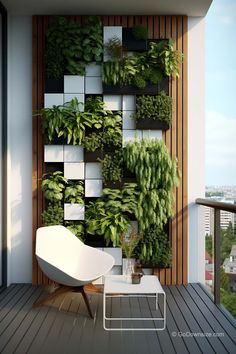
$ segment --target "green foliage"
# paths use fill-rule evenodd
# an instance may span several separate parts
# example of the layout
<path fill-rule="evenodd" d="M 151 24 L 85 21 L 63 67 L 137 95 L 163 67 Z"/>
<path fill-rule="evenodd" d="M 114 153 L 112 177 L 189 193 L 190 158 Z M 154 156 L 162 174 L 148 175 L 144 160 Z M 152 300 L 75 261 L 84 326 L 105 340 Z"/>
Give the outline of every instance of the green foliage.
<path fill-rule="evenodd" d="M 39 114 L 42 118 L 42 130 L 47 142 L 52 142 L 54 139 L 62 137 L 65 139 L 67 144 L 82 145 L 85 141 L 85 134 L 86 128 L 100 129 L 103 133 L 99 135 L 99 139 L 97 137 L 95 142 L 90 140 L 94 139 L 95 133 L 91 137 L 87 137 L 88 141 L 86 145 L 91 146 L 90 150 L 95 152 L 96 148 L 101 148 L 104 144 L 108 145 L 121 146 L 122 140 L 122 120 L 120 112 L 113 113 L 112 111 L 105 109 L 104 103 L 100 97 L 96 97 L 95 99 L 91 98 L 87 98 L 85 105 L 85 111 L 81 112 L 80 107 L 81 103 L 78 102 L 77 98 L 73 98 L 71 101 L 66 103 L 62 106 L 54 106 L 51 108 L 45 108 L 40 110 Z M 98 141 L 102 137 L 102 142 Z"/>
<path fill-rule="evenodd" d="M 86 217 L 87 233 L 94 235 L 101 235 L 104 239 L 108 245 L 111 241 L 114 248 L 120 244 L 120 235 L 127 231 L 129 224 L 128 213 L 133 213 L 136 207 L 136 199 L 137 195 L 136 184 L 125 184 L 122 190 L 118 190 L 106 189 L 103 190 L 103 196 L 99 198 L 94 202 L 90 202 L 86 210 Z"/>
<path fill-rule="evenodd" d="M 161 121 L 170 124 L 172 119 L 172 99 L 169 95 L 168 97 L 162 90 L 159 95 L 155 96 L 140 96 L 136 98 L 136 111 L 134 115 L 135 119 L 137 120 L 146 118 Z"/>
<path fill-rule="evenodd" d="M 103 150 L 103 145 L 104 147 L 103 140 L 103 133 L 101 132 L 93 132 L 86 136 L 84 142 L 84 147 L 85 147 L 87 151 L 94 152 L 99 149 L 99 150 Z"/>
<path fill-rule="evenodd" d="M 137 40 L 146 40 L 148 36 L 148 30 L 147 28 L 143 26 L 138 25 L 133 27 L 132 28 L 132 33 L 133 37 Z"/>
<path fill-rule="evenodd" d="M 62 17 L 56 17 L 47 30 L 46 35 L 45 61 L 46 67 L 46 77 L 50 79 L 58 79 L 62 77 L 65 72 L 74 75 L 79 74 L 84 76 L 86 63 L 94 62 L 101 62 L 103 49 L 102 26 L 100 19 L 94 16 L 92 17 L 86 17 L 84 22 L 82 25 L 73 21 L 69 21 Z"/>
<path fill-rule="evenodd" d="M 180 67 L 182 63 L 183 59 L 183 54 L 179 51 L 174 49 L 173 43 L 172 39 L 167 41 L 161 41 L 159 44 L 159 57 L 161 65 L 164 69 L 164 73 L 168 76 L 174 75 L 173 76 L 179 77 L 180 71 Z M 149 55 L 154 58 L 156 54 L 155 52 L 156 48 L 155 49 L 155 44 L 151 44 L 151 49 Z"/>
<path fill-rule="evenodd" d="M 160 267 L 168 267 L 171 265 L 172 255 L 170 244 L 167 234 L 160 228 L 155 226 L 149 229 L 143 234 L 141 239 L 140 239 L 135 251 L 137 258 L 144 264 L 149 264 L 154 265 Z"/>
<path fill-rule="evenodd" d="M 60 171 L 55 171 L 57 172 L 49 173 L 44 175 L 42 181 L 42 191 L 44 192 L 44 196 L 47 200 L 51 202 L 55 202 L 62 201 L 63 199 L 65 187 L 67 183 L 67 178 L 63 177 L 63 173 Z"/>
<path fill-rule="evenodd" d="M 66 221 L 65 224 L 66 227 L 82 241 L 84 242 L 85 240 L 85 234 L 84 223 L 80 221 Z"/>
<path fill-rule="evenodd" d="M 113 155 L 110 155 L 106 154 L 103 159 L 99 159 L 102 165 L 102 177 L 104 182 L 115 182 L 119 181 L 120 182 L 122 178 L 122 173 L 123 157 L 121 149 L 120 151 L 116 151 Z"/>
<path fill-rule="evenodd" d="M 105 47 L 105 51 L 108 56 L 113 60 L 120 59 L 123 57 L 123 48 L 121 40 L 117 37 L 111 37 L 107 43 L 106 41 Z"/>
<path fill-rule="evenodd" d="M 171 76 L 171 75 L 179 77 L 180 68 L 183 58 L 183 54 L 174 49 L 173 42 L 170 40 L 164 40 L 157 43 L 151 43 L 149 50 L 143 53 L 137 53 L 132 56 L 122 56 L 122 58 L 116 58 L 116 60 L 103 63 L 102 68 L 102 80 L 105 85 L 115 85 L 124 86 L 130 84 L 135 85 L 140 88 L 145 88 L 148 82 L 156 84 L 161 80 L 164 75 Z"/>
<path fill-rule="evenodd" d="M 133 228 L 130 233 L 127 235 L 125 235 L 123 234 L 120 239 L 120 245 L 124 254 L 126 258 L 132 258 L 130 257 L 134 256 L 134 251 L 140 239 L 140 238 L 137 233 Z"/>
<path fill-rule="evenodd" d="M 49 204 L 47 208 L 43 211 L 42 215 L 42 219 L 45 226 L 58 225 L 63 225 L 64 217 L 64 211 L 62 207 L 61 206 L 60 202 L 58 203 L 53 203 L 55 204 L 49 203 Z"/>
<path fill-rule="evenodd" d="M 122 121 L 121 112 L 114 112 L 107 110 L 104 103 L 100 97 L 94 98 L 88 98 L 86 101 L 85 108 L 86 112 L 90 113 L 93 119 L 93 128 L 98 129 L 98 132 L 93 132 L 86 136 L 84 143 L 84 147 L 89 151 L 95 151 L 99 149 L 103 150 L 105 145 L 110 146 L 121 147 L 122 143 Z"/>
<path fill-rule="evenodd" d="M 224 290 L 222 290 L 221 293 L 221 304 L 223 304 L 228 311 L 236 318 L 236 293 L 232 292 L 228 292 Z"/>
<path fill-rule="evenodd" d="M 213 249 L 212 236 L 210 235 L 206 235 L 205 238 L 205 248 L 208 254 L 212 257 L 213 255 Z"/>
<path fill-rule="evenodd" d="M 224 260 L 229 257 L 231 250 L 232 246 L 236 243 L 236 237 L 235 232 L 232 226 L 232 223 L 229 223 L 229 227 L 225 230 L 221 229 L 220 245 L 221 257 L 221 264 L 223 264 Z M 205 238 L 205 246 L 208 253 L 211 257 L 213 254 L 213 239 L 212 235 L 206 235 Z"/>
<path fill-rule="evenodd" d="M 178 178 L 177 161 L 171 158 L 166 146 L 164 142 L 160 140 L 155 140 L 143 139 L 145 140 L 130 142 L 124 147 L 123 152 L 124 162 L 129 170 L 135 174 L 140 190 L 137 208 L 135 212 L 139 225 L 139 230 L 142 231 L 147 230 L 152 224 L 161 227 L 167 223 L 168 219 L 172 214 L 173 192 L 173 188 L 178 182 Z"/>
<path fill-rule="evenodd" d="M 64 199 L 65 203 L 75 203 L 84 204 L 84 198 L 83 200 L 84 192 L 84 183 L 81 181 L 69 181 L 68 184 L 65 189 L 65 194 Z"/>
<path fill-rule="evenodd" d="M 220 269 L 220 288 L 226 291 L 229 291 L 229 279 L 222 266 Z"/>

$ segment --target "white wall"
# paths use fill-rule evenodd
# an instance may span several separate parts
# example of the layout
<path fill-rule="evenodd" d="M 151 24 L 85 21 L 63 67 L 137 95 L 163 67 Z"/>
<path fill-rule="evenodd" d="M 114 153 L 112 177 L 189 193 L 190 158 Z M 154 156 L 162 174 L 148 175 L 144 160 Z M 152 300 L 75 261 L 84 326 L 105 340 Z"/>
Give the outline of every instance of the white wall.
<path fill-rule="evenodd" d="M 9 16 L 9 22 L 8 85 L 8 129 L 9 133 L 8 152 L 8 159 L 9 163 L 8 174 L 8 258 L 8 283 L 31 282 L 32 270 L 32 239 L 31 235 L 32 215 L 32 184 L 31 180 L 32 168 L 32 80 L 32 20 L 30 16 Z"/>
<path fill-rule="evenodd" d="M 205 193 L 205 129 L 205 104 L 204 100 L 205 94 L 205 66 L 204 59 L 205 57 L 204 42 L 205 35 L 204 30 L 204 18 L 189 17 L 188 22 L 188 112 L 188 192 L 189 214 L 188 230 L 189 234 L 189 257 L 188 261 L 189 273 L 188 282 L 204 282 L 205 251 L 204 238 L 204 217 L 202 208 L 194 204 L 196 198 L 204 197 Z"/>
<path fill-rule="evenodd" d="M 2 162 L 0 159 L 0 287 L 2 284 Z M 2 69 L 1 71 L 2 65 L 2 44 L 0 39 L 0 155 L 1 157 L 2 155 Z M 2 17 L 0 14 L 0 37 L 1 39 L 2 33 Z"/>

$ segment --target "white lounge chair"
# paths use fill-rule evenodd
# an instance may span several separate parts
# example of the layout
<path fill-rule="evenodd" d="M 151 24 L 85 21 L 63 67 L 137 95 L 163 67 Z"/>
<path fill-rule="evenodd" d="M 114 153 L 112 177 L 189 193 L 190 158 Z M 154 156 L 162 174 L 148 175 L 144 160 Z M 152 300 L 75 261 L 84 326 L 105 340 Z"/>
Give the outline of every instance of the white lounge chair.
<path fill-rule="evenodd" d="M 59 284 L 56 290 L 44 299 L 35 304 L 36 307 L 51 299 L 61 294 L 69 291 L 80 292 L 84 299 L 89 312 L 90 316 L 93 317 L 89 303 L 86 294 L 84 290 L 84 286 L 91 283 L 105 274 L 114 266 L 114 259 L 111 255 L 86 245 L 82 242 L 70 231 L 65 226 L 49 226 L 38 228 L 36 235 L 36 257 L 39 265 L 44 274 L 50 279 Z"/>

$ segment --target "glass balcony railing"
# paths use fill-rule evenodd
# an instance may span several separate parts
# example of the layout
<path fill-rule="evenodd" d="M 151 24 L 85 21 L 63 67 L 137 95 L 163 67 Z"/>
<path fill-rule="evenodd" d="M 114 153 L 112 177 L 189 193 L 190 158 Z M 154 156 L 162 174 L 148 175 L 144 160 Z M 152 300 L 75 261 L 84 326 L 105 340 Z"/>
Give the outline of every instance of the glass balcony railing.
<path fill-rule="evenodd" d="M 196 203 L 205 207 L 205 285 L 208 290 L 214 297 L 215 304 L 221 304 L 236 318 L 236 204 L 224 203 L 206 199 L 197 199 Z"/>

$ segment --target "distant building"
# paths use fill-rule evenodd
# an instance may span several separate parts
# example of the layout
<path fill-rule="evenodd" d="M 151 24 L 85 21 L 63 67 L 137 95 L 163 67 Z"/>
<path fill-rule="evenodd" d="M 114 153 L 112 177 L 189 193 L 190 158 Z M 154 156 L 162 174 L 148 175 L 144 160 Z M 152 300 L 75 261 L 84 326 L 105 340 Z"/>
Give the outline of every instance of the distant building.
<path fill-rule="evenodd" d="M 214 231 L 214 210 L 213 208 L 205 207 L 205 235 L 213 235 Z M 220 211 L 221 221 L 221 229 L 226 231 L 230 223 L 232 223 L 233 228 L 234 227 L 236 219 L 235 218 L 235 214 L 233 213 L 222 210 Z M 214 198 L 216 197 L 213 198 L 218 200 L 216 201 L 231 203 L 229 204 L 234 204 L 234 200 L 227 200 L 220 198 Z"/>
<path fill-rule="evenodd" d="M 235 291 L 236 293 L 236 245 L 233 245 L 231 249 L 230 255 L 229 258 L 226 258 L 223 264 L 223 267 L 226 274 L 228 275 L 229 279 L 230 287 L 231 291 Z"/>

